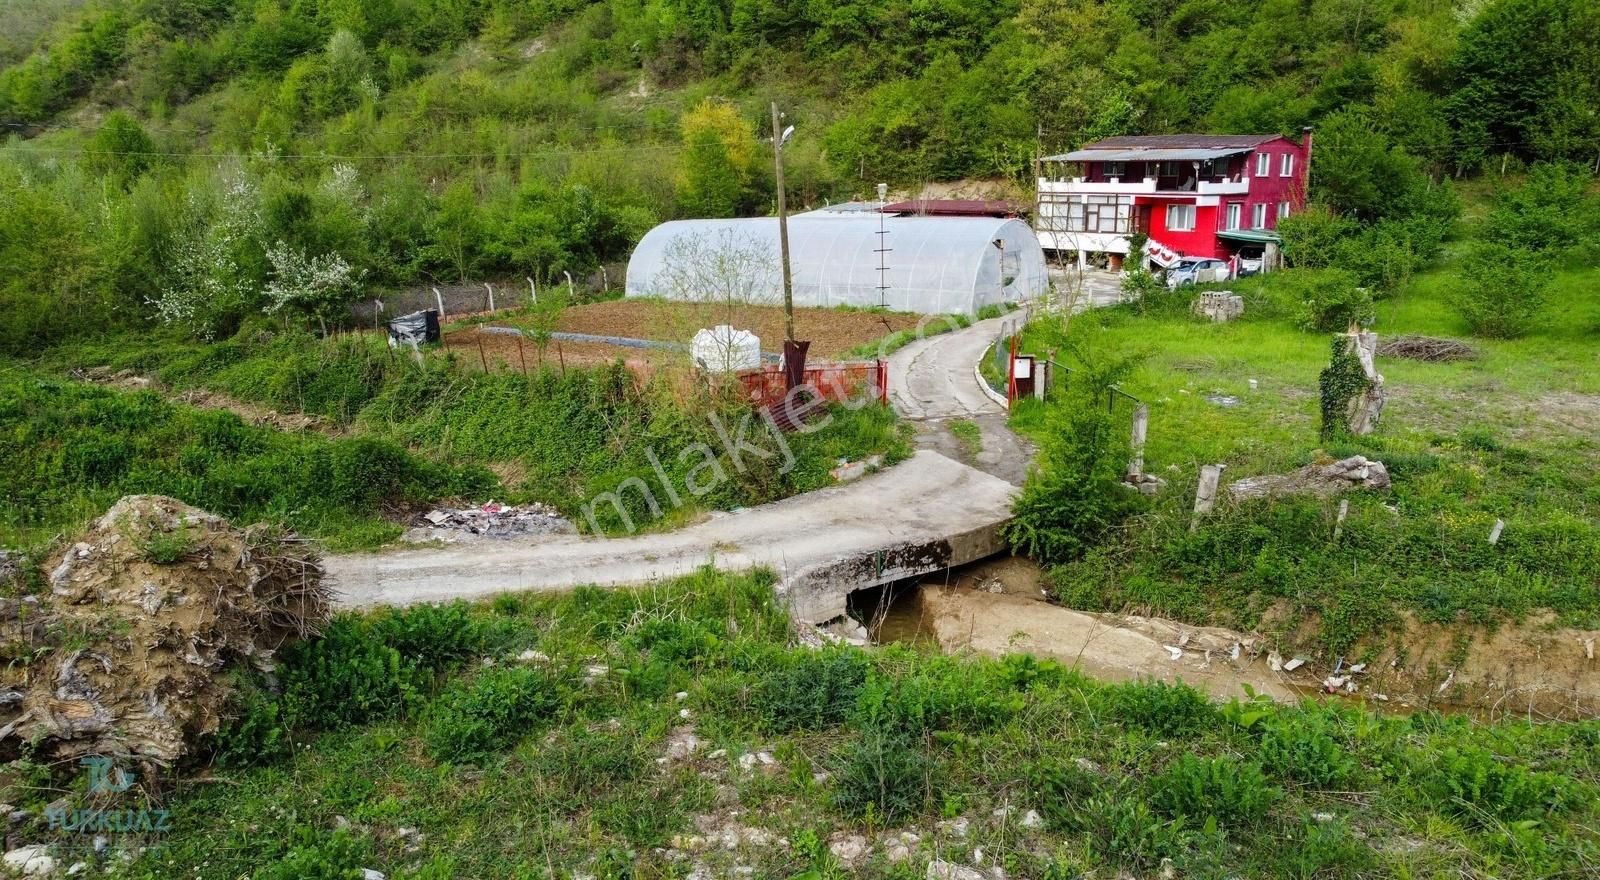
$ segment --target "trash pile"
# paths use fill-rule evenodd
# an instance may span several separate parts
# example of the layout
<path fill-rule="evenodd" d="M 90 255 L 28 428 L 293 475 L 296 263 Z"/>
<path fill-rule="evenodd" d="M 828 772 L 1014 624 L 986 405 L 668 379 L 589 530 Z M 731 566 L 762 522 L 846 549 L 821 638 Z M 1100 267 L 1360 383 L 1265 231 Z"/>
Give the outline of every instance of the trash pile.
<path fill-rule="evenodd" d="M 48 594 L 0 600 L 0 760 L 13 760 L 28 743 L 48 760 L 66 761 L 85 756 L 121 758 L 167 767 L 185 756 L 201 737 L 216 733 L 233 690 L 228 672 L 245 664 L 270 671 L 274 652 L 287 642 L 313 635 L 330 616 L 330 595 L 317 554 L 299 538 L 264 526 L 236 529 L 219 517 L 163 496 L 128 496 L 119 501 L 76 543 L 48 564 Z"/>
<path fill-rule="evenodd" d="M 478 506 L 458 509 L 438 508 L 419 516 L 402 537 L 407 542 L 443 541 L 448 542 L 472 541 L 485 538 L 502 539 L 533 535 L 577 533 L 574 525 L 552 507 L 535 502 L 527 505 L 505 505 L 492 500 Z"/>

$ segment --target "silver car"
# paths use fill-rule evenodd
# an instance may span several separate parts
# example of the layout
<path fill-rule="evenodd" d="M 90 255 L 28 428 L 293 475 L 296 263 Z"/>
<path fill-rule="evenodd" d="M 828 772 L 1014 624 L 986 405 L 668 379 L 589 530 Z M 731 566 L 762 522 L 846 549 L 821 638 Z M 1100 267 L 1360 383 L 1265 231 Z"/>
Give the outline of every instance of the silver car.
<path fill-rule="evenodd" d="M 1205 281 L 1223 280 L 1227 277 L 1228 263 L 1222 259 L 1186 257 L 1181 259 L 1166 272 L 1166 282 L 1170 289 Z"/>

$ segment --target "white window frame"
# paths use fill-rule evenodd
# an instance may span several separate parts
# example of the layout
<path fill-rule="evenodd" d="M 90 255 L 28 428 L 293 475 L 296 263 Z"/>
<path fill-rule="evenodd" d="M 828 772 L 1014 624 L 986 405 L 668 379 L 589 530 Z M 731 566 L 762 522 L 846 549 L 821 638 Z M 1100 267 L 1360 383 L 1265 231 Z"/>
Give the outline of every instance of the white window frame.
<path fill-rule="evenodd" d="M 1280 166 L 1280 177 L 1292 177 L 1294 169 L 1294 155 L 1291 153 L 1285 153 L 1281 155 Z"/>
<path fill-rule="evenodd" d="M 1251 228 L 1257 230 L 1266 228 L 1266 203 L 1256 203 L 1252 208 Z"/>
<path fill-rule="evenodd" d="M 1225 230 L 1238 230 L 1242 222 L 1242 211 L 1243 203 L 1239 202 L 1231 202 L 1227 204 L 1225 222 Z"/>
<path fill-rule="evenodd" d="M 1280 221 L 1290 216 L 1291 208 L 1291 203 L 1288 201 L 1280 201 L 1277 206 L 1277 217 Z"/>
<path fill-rule="evenodd" d="M 1270 175 L 1271 153 L 1260 152 L 1256 154 L 1255 173 L 1255 177 L 1266 177 Z"/>
<path fill-rule="evenodd" d="M 1167 205 L 1166 214 L 1166 230 L 1174 232 L 1186 232 L 1195 230 L 1197 213 L 1195 205 L 1175 203 Z M 1175 213 L 1187 212 L 1185 223 L 1181 225 L 1175 223 Z"/>

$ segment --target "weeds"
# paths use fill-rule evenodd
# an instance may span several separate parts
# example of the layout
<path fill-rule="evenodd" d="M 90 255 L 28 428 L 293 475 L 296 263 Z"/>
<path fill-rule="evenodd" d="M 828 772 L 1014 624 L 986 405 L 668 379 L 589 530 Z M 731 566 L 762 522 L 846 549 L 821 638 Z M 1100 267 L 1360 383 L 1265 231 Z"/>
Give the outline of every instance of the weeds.
<path fill-rule="evenodd" d="M 279 654 L 280 694 L 265 680 L 242 683 L 234 719 L 218 742 L 229 785 L 177 786 L 168 796 L 175 832 L 123 872 L 130 877 L 336 876 L 354 862 L 396 876 L 671 876 L 673 840 L 708 834 L 692 817 L 738 818 L 802 845 L 757 863 L 760 877 L 837 870 L 826 850 L 835 831 L 925 829 L 925 846 L 887 875 L 870 861 L 862 874 L 912 877 L 958 842 L 936 823 L 960 817 L 970 826 L 959 847 L 996 853 L 1017 876 L 1068 877 L 1097 865 L 1153 876 L 1168 858 L 1183 876 L 1338 878 L 1437 871 L 1433 845 L 1395 845 L 1397 838 L 1449 839 L 1450 873 L 1574 874 L 1594 847 L 1600 734 L 1590 725 L 1483 724 L 1429 713 L 1394 717 L 1249 701 L 1216 709 L 1182 685 L 1099 685 L 1049 662 L 950 658 L 897 649 L 872 652 L 794 648 L 769 576 L 702 573 L 639 591 L 587 589 L 561 596 L 340 617 L 322 638 Z M 600 662 L 616 670 L 647 661 L 664 681 L 689 683 L 683 702 L 664 690 L 566 685 L 565 671 Z M 20 765 L 5 799 L 33 810 L 55 796 L 49 768 Z M 667 731 L 690 724 L 702 743 L 682 761 L 663 761 Z M 760 749 L 777 755 L 777 768 L 744 770 L 730 757 Z M 550 658 L 527 668 L 499 659 L 532 642 Z M 992 818 L 999 807 L 1040 812 L 1042 829 Z M 711 864 L 722 857 L 716 845 L 695 855 Z"/>

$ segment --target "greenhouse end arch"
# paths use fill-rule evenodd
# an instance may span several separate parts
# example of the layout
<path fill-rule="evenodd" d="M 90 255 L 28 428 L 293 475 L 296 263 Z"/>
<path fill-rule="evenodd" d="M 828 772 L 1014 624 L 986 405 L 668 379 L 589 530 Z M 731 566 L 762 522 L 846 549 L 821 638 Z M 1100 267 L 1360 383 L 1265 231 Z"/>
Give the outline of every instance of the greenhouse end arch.
<path fill-rule="evenodd" d="M 874 212 L 817 212 L 795 215 L 788 220 L 794 303 L 811 307 L 879 307 L 926 314 L 974 314 L 986 305 L 1017 302 L 1043 296 L 1050 286 L 1043 252 L 1030 226 L 1017 219 L 968 217 L 882 216 Z M 643 237 L 629 261 L 626 279 L 626 296 L 759 303 L 782 302 L 777 218 L 672 221 L 657 226 Z"/>

